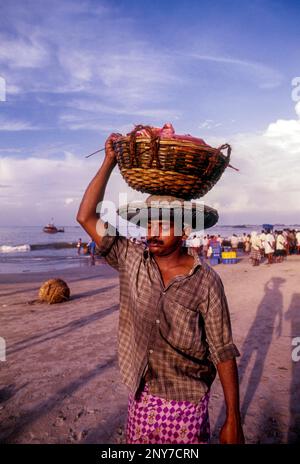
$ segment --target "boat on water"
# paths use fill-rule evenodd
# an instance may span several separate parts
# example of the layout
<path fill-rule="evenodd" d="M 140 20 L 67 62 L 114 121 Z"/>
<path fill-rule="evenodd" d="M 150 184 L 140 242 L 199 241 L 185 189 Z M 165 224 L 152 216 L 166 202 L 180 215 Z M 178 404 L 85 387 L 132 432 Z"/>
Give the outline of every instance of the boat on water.
<path fill-rule="evenodd" d="M 48 224 L 43 228 L 43 232 L 52 234 L 60 232 L 64 232 L 64 228 L 57 228 L 54 224 L 53 222 L 52 222 Z"/>

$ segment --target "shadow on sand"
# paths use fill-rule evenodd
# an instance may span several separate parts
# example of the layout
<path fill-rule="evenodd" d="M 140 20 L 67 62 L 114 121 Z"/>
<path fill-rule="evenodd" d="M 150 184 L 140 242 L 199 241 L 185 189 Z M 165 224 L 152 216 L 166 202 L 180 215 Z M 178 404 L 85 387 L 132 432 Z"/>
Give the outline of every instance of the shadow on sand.
<path fill-rule="evenodd" d="M 291 359 L 292 365 L 292 375 L 290 389 L 290 400 L 289 405 L 290 419 L 288 433 L 288 443 L 300 443 L 300 360 L 295 359 Z M 290 327 L 291 341 L 296 338 L 300 337 L 300 293 L 295 293 L 292 298 L 289 308 L 285 316 L 286 320 L 290 320 Z M 291 345 L 291 350 L 297 349 L 298 356 L 300 352 L 300 349 Z"/>
<path fill-rule="evenodd" d="M 240 350 L 241 356 L 238 368 L 239 372 L 239 383 L 242 384 L 250 363 L 254 356 L 254 364 L 249 376 L 246 387 L 242 388 L 245 392 L 243 400 L 241 403 L 241 412 L 242 422 L 244 423 L 246 415 L 262 377 L 266 357 L 272 341 L 274 330 L 277 337 L 281 336 L 283 315 L 283 297 L 280 288 L 286 280 L 279 277 L 272 277 L 266 284 L 264 288 L 264 295 L 257 309 L 256 316 L 254 321 L 250 329 Z M 215 425 L 213 436 L 217 436 L 225 420 L 225 405 L 223 405 Z"/>

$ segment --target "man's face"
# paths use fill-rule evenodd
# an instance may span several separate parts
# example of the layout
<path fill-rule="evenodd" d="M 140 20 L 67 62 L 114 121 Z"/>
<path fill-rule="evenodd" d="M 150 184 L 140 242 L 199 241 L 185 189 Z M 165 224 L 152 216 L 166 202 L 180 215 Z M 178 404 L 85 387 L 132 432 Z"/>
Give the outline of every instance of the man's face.
<path fill-rule="evenodd" d="M 184 237 L 184 232 L 181 236 L 175 235 L 174 226 L 173 221 L 157 220 L 149 220 L 147 230 L 147 241 L 150 252 L 155 256 L 165 256 L 171 253 L 176 249 L 182 245 L 182 240 Z"/>

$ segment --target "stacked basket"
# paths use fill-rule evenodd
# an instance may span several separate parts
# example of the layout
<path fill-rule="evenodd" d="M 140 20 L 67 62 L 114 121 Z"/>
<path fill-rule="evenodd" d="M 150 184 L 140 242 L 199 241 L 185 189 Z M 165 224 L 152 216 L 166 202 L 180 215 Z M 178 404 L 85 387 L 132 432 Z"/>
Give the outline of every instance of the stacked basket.
<path fill-rule="evenodd" d="M 159 195 L 170 195 L 188 200 L 202 197 L 215 185 L 229 164 L 231 149 L 230 145 L 224 144 L 218 148 L 214 148 L 206 144 L 202 140 L 187 136 L 180 138 L 179 136 L 161 137 L 157 129 L 147 126 L 138 125 L 131 133 L 125 136 L 120 136 L 115 142 L 114 146 L 119 167 L 122 175 L 129 186 L 139 191 Z"/>

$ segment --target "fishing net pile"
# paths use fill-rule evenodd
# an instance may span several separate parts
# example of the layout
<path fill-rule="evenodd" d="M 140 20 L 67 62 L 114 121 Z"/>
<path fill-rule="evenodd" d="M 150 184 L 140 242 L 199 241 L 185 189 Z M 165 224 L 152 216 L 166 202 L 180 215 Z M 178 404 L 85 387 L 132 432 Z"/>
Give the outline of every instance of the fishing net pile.
<path fill-rule="evenodd" d="M 60 303 L 66 301 L 70 298 L 70 290 L 66 282 L 61 279 L 50 279 L 42 284 L 39 291 L 39 301 L 46 302 L 49 304 L 53 304 Z"/>

